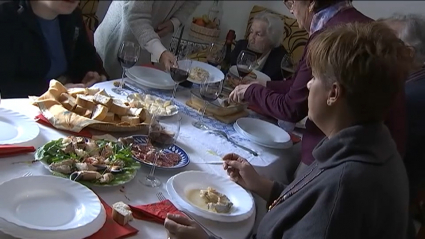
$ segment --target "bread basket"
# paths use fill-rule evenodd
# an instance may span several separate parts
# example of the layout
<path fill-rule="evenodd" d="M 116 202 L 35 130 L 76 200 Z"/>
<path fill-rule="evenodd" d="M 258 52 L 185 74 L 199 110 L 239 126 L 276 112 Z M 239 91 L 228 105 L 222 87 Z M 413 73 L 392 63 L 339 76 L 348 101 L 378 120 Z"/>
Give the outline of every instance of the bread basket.
<path fill-rule="evenodd" d="M 220 32 L 220 30 L 218 29 L 213 29 L 201 26 L 194 23 L 191 23 L 191 27 L 189 33 L 190 36 L 203 40 L 208 41 L 215 41 L 219 38 Z"/>

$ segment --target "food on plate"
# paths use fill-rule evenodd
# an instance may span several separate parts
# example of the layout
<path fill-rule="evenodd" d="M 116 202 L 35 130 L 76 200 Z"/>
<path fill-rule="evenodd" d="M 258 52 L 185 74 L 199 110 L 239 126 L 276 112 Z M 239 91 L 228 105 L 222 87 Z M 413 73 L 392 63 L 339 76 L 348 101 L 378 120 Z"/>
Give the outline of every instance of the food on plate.
<path fill-rule="evenodd" d="M 155 163 L 155 159 L 156 153 L 155 148 L 151 145 L 147 145 L 133 144 L 131 150 L 132 154 L 136 159 L 146 163 L 149 164 L 153 165 Z M 182 159 L 178 153 L 170 152 L 160 152 L 159 155 L 158 159 L 156 162 L 156 166 L 165 167 L 173 167 L 177 165 L 180 161 Z"/>
<path fill-rule="evenodd" d="M 129 102 L 114 98 L 106 93 L 105 89 L 91 88 L 74 88 L 68 89 L 60 87 L 60 83 L 56 83 L 54 82 L 50 84 L 56 85 L 57 89 L 55 87 L 53 94 L 56 100 L 61 103 L 64 108 L 79 115 L 93 120 L 115 124 L 124 125 L 139 125 L 147 120 L 146 112 L 143 107 L 130 107 Z"/>
<path fill-rule="evenodd" d="M 210 187 L 209 187 L 205 190 L 200 190 L 200 195 L 199 195 L 204 201 L 207 206 L 207 209 L 212 212 L 219 213 L 228 213 L 231 211 L 233 204 L 230 200 L 226 195 L 220 193 L 214 189 Z"/>
<path fill-rule="evenodd" d="M 233 88 L 241 84 L 247 84 L 257 79 L 257 75 L 254 73 L 252 72 L 242 80 L 238 77 L 235 77 L 229 74 L 227 75 L 225 84 L 228 85 Z"/>
<path fill-rule="evenodd" d="M 126 204 L 122 202 L 117 202 L 112 205 L 112 217 L 114 221 L 123 226 L 133 219 L 132 212 L 129 206 Z"/>
<path fill-rule="evenodd" d="M 64 177 L 69 177 L 74 180 L 89 182 L 102 185 L 106 184 L 111 185 L 119 185 L 133 178 L 140 166 L 141 165 L 132 158 L 130 147 L 122 144 L 105 140 L 96 140 L 80 137 L 71 136 L 51 141 L 36 150 L 35 159 L 41 161 L 54 173 Z"/>
<path fill-rule="evenodd" d="M 210 78 L 209 77 L 209 72 L 202 68 L 198 67 L 193 67 L 190 72 L 189 77 L 190 78 L 195 81 L 200 83 L 206 79 Z"/>
<path fill-rule="evenodd" d="M 169 101 L 164 100 L 154 96 L 148 94 L 144 95 L 140 94 L 133 94 L 130 98 L 129 106 L 131 107 L 128 112 L 129 115 L 137 116 L 141 113 L 137 110 L 141 108 L 147 110 L 151 114 L 166 116 L 174 115 L 178 112 L 178 108 Z"/>

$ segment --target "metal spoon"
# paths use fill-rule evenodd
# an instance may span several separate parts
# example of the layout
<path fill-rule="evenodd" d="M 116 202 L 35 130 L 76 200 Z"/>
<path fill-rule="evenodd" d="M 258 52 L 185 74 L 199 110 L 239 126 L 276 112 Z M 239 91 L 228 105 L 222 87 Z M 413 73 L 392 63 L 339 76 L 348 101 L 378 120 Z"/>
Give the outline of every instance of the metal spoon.
<path fill-rule="evenodd" d="M 255 156 L 258 156 L 258 153 L 253 150 L 250 149 L 237 143 L 224 132 L 219 130 L 209 130 L 209 132 L 210 132 L 217 135 L 221 136 L 236 146 L 245 150 Z"/>

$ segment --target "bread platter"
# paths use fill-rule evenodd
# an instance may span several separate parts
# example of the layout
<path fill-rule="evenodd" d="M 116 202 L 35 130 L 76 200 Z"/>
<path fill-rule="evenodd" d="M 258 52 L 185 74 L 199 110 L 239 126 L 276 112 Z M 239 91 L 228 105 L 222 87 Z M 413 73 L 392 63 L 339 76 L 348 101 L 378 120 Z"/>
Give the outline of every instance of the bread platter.
<path fill-rule="evenodd" d="M 52 80 L 48 91 L 40 97 L 33 99 L 35 105 L 39 107 L 43 115 L 57 128 L 78 132 L 85 127 L 108 132 L 118 132 L 141 131 L 147 132 L 151 117 L 147 111 L 142 107 L 138 107 L 125 100 L 115 98 L 107 94 L 104 89 L 92 88 L 75 88 L 67 89 L 58 81 Z"/>

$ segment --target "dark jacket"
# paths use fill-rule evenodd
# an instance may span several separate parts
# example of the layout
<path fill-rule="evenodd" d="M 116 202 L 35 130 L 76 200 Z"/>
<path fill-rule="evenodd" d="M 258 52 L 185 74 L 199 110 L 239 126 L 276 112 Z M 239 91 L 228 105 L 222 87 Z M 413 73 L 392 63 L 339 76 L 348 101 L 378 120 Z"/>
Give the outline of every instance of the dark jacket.
<path fill-rule="evenodd" d="M 0 42 L 0 91 L 3 98 L 8 98 L 27 97 L 30 95 L 42 95 L 48 88 L 49 81 L 44 79 L 50 68 L 50 59 L 42 31 L 28 1 L 11 0 L 13 1 L 2 1 L 0 4 L 0 27 L 1 31 Z M 93 45 L 89 42 L 85 26 L 83 22 L 80 10 L 77 8 L 71 15 L 58 15 L 65 55 L 68 63 L 67 70 L 62 75 L 68 77 L 70 81 L 75 83 L 80 82 L 88 71 L 95 71 L 102 72 L 102 67 L 97 64 L 96 50 Z"/>
<path fill-rule="evenodd" d="M 287 198 L 268 212 L 260 223 L 257 232 L 256 239 L 359 239 L 404 239 L 406 235 L 408 214 L 408 185 L 406 172 L 396 147 L 386 126 L 381 123 L 368 124 L 352 126 L 341 131 L 333 137 L 320 142 L 313 152 L 316 161 L 311 165 L 288 186 L 275 183 L 270 198 L 268 205 L 281 195 L 290 194 Z"/>
<path fill-rule="evenodd" d="M 417 195 L 421 185 L 424 185 L 425 181 L 425 153 L 423 144 L 425 136 L 425 81 L 425 68 L 422 69 L 412 74 L 405 86 L 407 118 L 407 143 L 405 159 L 405 163 L 409 179 L 410 192 L 411 200 L 413 201 Z"/>
<path fill-rule="evenodd" d="M 281 69 L 281 62 L 283 57 L 287 54 L 288 54 L 284 47 L 282 45 L 273 49 L 272 49 L 261 71 L 262 72 L 270 77 L 272 81 L 282 81 L 283 77 Z M 239 54 L 242 50 L 246 50 L 248 45 L 248 40 L 240 40 L 236 43 L 235 47 L 231 53 L 231 58 L 230 62 L 232 66 L 237 64 L 237 59 Z"/>
<path fill-rule="evenodd" d="M 295 123 L 306 117 L 308 112 L 308 104 L 307 102 L 309 90 L 307 88 L 308 81 L 312 78 L 312 73 L 306 62 L 306 55 L 309 42 L 316 36 L 327 28 L 340 24 L 355 22 L 369 22 L 373 20 L 358 11 L 354 8 L 349 8 L 338 13 L 327 22 L 324 28 L 312 34 L 308 40 L 302 57 L 292 78 L 286 81 L 275 82 L 271 81 L 267 82 L 267 88 L 257 84 L 250 85 L 245 93 L 244 98 L 246 101 L 258 108 L 264 113 L 275 118 L 286 121 Z M 393 137 L 397 144 L 400 154 L 403 155 L 404 151 L 406 134 L 405 104 L 404 91 L 398 98 L 390 114 L 386 123 Z M 311 121 L 307 119 L 306 126 L 306 130 L 303 135 L 302 144 L 302 162 L 308 165 L 314 161 L 312 154 L 312 149 L 325 137 L 322 131 Z"/>

